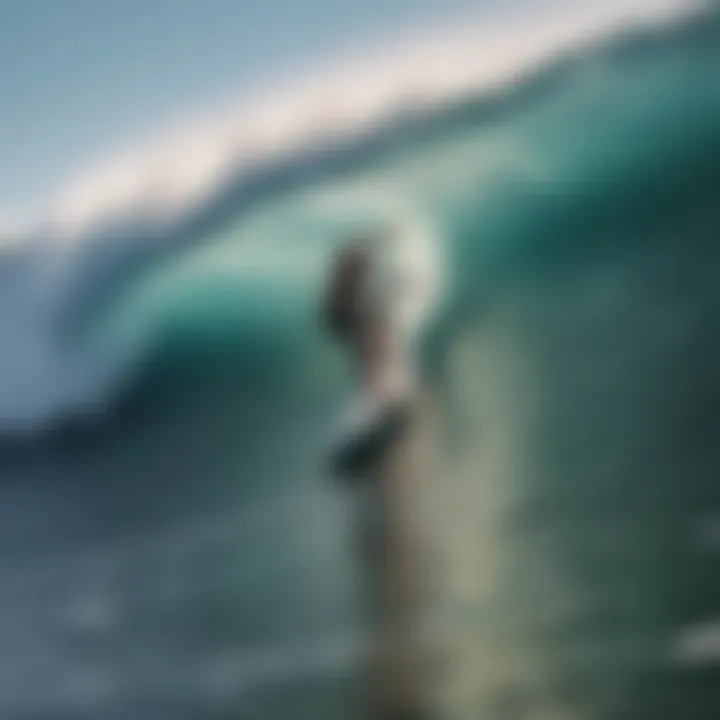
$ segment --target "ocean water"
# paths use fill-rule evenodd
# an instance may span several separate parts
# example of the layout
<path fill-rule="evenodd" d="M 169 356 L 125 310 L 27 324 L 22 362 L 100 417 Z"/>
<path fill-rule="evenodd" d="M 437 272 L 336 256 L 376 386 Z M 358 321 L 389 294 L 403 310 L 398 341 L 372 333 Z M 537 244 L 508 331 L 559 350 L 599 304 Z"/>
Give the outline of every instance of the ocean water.
<path fill-rule="evenodd" d="M 184 215 L 151 222 L 142 214 L 55 241 L 49 225 L 39 225 L 6 249 L 0 268 L 0 326 L 9 340 L 0 361 L 0 716 L 4 719 L 351 718 L 358 699 L 357 647 L 363 632 L 349 538 L 352 501 L 328 481 L 323 448 L 339 406 L 354 387 L 350 368 L 318 324 L 318 304 L 330 254 L 349 230 L 391 222 L 432 235 L 447 266 L 447 292 L 423 347 L 422 364 L 443 421 L 443 454 L 434 484 L 433 534 L 445 557 L 439 580 L 454 650 L 438 692 L 448 718 L 501 720 L 712 719 L 720 713 L 720 488 L 719 284 L 720 250 L 720 15 L 712 8 L 648 29 L 630 27 L 572 47 L 517 81 L 396 116 L 355 136 L 279 157 L 225 180 Z"/>

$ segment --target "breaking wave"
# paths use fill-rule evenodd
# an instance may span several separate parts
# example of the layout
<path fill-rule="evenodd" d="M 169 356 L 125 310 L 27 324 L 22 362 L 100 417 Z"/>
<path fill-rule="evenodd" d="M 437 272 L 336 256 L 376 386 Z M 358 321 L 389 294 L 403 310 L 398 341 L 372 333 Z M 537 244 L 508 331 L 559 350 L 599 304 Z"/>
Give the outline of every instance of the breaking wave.
<path fill-rule="evenodd" d="M 454 283 L 446 314 L 447 324 L 471 307 L 489 284 L 500 280 L 505 265 L 557 247 L 575 248 L 603 242 L 648 240 L 671 221 L 682 219 L 717 228 L 713 213 L 720 163 L 720 84 L 713 69 L 720 58 L 720 20 L 713 10 L 687 10 L 687 3 L 640 1 L 572 11 L 565 7 L 539 21 L 410 38 L 393 52 L 353 62 L 227 112 L 223 117 L 169 134 L 148 148 L 126 153 L 68 188 L 47 213 L 4 236 L 0 277 L 0 331 L 7 340 L 0 361 L 0 432 L 11 435 L 45 432 L 75 416 L 96 417 L 136 385 L 148 368 L 168 367 L 180 357 L 236 346 L 243 357 L 318 357 L 313 305 L 328 253 L 345 232 L 362 225 L 391 222 L 432 234 L 449 263 Z"/>

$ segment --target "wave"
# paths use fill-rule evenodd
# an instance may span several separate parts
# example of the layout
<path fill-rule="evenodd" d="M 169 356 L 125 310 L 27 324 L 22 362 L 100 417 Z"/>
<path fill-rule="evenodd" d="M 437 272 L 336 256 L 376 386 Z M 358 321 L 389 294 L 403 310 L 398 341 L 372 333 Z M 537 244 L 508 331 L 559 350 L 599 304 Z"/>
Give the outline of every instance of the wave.
<path fill-rule="evenodd" d="M 568 216 L 568 207 L 585 208 L 614 174 L 630 177 L 637 188 L 648 188 L 648 175 L 680 169 L 693 152 L 703 154 L 716 139 L 717 96 L 697 84 L 712 74 L 704 64 L 719 33 L 715 14 L 686 16 L 688 4 L 638 2 L 580 11 L 563 7 L 555 16 L 525 25 L 486 28 L 483 34 L 455 30 L 435 39 L 412 38 L 389 60 L 387 55 L 335 71 L 230 113 L 224 118 L 171 134 L 148 150 L 127 154 L 72 186 L 46 216 L 5 238 L 0 275 L 0 332 L 13 340 L 0 362 L 0 432 L 34 435 L 72 416 L 101 414 L 169 335 L 195 345 L 201 332 L 217 335 L 218 325 L 246 335 L 255 345 L 273 334 L 303 343 L 303 325 L 326 253 L 347 226 L 402 214 L 437 225 L 449 256 L 467 253 L 457 290 L 476 285 L 484 263 L 477 256 L 527 233 L 516 224 Z M 683 83 L 686 66 L 702 69 L 694 83 Z M 694 112 L 693 135 L 687 136 L 688 108 Z M 586 113 L 600 102 L 600 117 Z M 494 241 L 464 243 L 479 235 Z M 642 121 L 655 117 L 644 133 Z"/>
<path fill-rule="evenodd" d="M 580 8 L 565 2 L 534 17 L 478 21 L 427 34 L 409 34 L 390 50 L 378 49 L 371 57 L 335 59 L 331 72 L 326 68 L 264 96 L 256 96 L 212 118 L 203 118 L 167 131 L 146 146 L 126 150 L 68 184 L 46 213 L 29 222 L 23 234 L 20 222 L 0 224 L 5 245 L 24 237 L 48 233 L 58 241 L 78 241 L 91 234 L 104 232 L 117 223 L 135 226 L 181 220 L 206 203 L 226 185 L 248 175 L 250 183 L 269 166 L 286 166 L 353 139 L 366 140 L 386 124 L 406 126 L 408 116 L 436 114 L 438 109 L 478 94 L 505 87 L 557 56 L 620 31 L 662 26 L 700 7 L 702 3 L 671 0 L 609 2 L 594 8 Z"/>

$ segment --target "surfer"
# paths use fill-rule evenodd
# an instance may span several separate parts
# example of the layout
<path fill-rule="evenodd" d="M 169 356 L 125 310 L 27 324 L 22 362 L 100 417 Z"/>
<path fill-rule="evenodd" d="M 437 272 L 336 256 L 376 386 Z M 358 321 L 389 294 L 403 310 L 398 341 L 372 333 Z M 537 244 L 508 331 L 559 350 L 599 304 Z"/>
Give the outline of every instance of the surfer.
<path fill-rule="evenodd" d="M 420 470 L 417 451 L 427 445 L 423 436 L 425 415 L 415 364 L 417 340 L 433 294 L 432 272 L 436 269 L 429 254 L 424 254 L 421 239 L 387 232 L 353 238 L 335 258 L 324 308 L 326 324 L 332 335 L 347 347 L 358 368 L 360 387 L 332 449 L 332 467 L 335 477 L 354 480 L 359 535 L 357 548 L 368 620 L 368 716 L 376 720 L 415 720 L 428 717 L 427 681 L 421 629 L 425 600 L 424 539 L 418 514 Z"/>
<path fill-rule="evenodd" d="M 346 346 L 357 363 L 362 389 L 340 424 L 340 433 L 331 453 L 333 471 L 336 477 L 349 478 L 361 476 L 368 467 L 376 463 L 402 434 L 410 416 L 417 389 L 415 363 L 416 341 L 433 292 L 429 257 L 423 256 L 421 240 L 408 252 L 407 240 L 397 231 L 354 237 L 340 252 L 335 261 L 325 305 L 326 323 L 332 335 Z"/>

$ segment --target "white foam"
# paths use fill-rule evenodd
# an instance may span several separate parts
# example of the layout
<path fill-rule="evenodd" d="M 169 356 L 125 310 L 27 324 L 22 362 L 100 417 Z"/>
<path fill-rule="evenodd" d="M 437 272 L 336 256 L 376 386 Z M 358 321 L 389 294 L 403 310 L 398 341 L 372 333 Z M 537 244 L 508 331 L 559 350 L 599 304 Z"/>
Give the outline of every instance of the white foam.
<path fill-rule="evenodd" d="M 465 94 L 493 90 L 521 77 L 549 58 L 632 25 L 653 25 L 670 21 L 700 5 L 692 0 L 614 0 L 601 3 L 583 4 L 565 1 L 528 17 L 467 19 L 457 25 L 430 32 L 416 32 L 406 36 L 391 48 L 376 48 L 365 58 L 338 58 L 333 66 L 260 96 L 245 98 L 218 115 L 182 124 L 147 144 L 119 153 L 65 185 L 47 211 L 39 215 L 33 224 L 66 241 L 129 215 L 160 222 L 179 216 L 211 197 L 230 176 L 259 165 L 359 134 L 404 113 L 454 101 Z M 12 231 L 3 233 L 7 242 Z"/>

